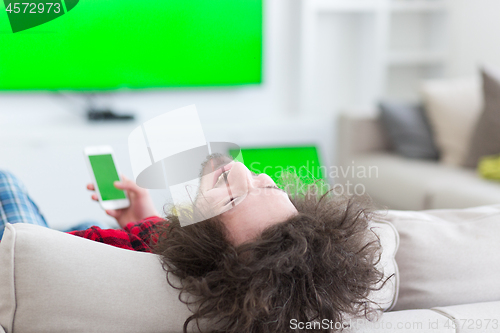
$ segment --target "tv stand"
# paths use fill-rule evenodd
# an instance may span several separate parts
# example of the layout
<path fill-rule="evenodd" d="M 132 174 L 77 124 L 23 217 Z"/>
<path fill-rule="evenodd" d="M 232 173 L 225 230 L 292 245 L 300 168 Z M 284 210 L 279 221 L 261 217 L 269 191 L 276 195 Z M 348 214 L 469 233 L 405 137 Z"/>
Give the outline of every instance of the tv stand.
<path fill-rule="evenodd" d="M 134 120 L 135 118 L 133 114 L 118 114 L 113 111 L 110 109 L 89 109 L 87 112 L 87 119 L 90 121 L 127 121 Z"/>

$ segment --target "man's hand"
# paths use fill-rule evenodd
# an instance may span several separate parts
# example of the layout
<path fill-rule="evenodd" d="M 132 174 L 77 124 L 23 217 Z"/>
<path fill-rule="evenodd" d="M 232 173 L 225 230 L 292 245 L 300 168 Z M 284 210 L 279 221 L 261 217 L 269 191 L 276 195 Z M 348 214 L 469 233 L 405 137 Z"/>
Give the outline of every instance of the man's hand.
<path fill-rule="evenodd" d="M 121 176 L 122 181 L 114 183 L 115 187 L 126 191 L 131 205 L 127 208 L 112 210 L 106 210 L 107 214 L 115 218 L 120 226 L 122 228 L 130 222 L 136 222 L 150 216 L 159 216 L 159 215 L 155 208 L 148 190 L 140 187 L 134 182 L 122 175 Z M 95 186 L 90 183 L 86 185 L 88 190 L 95 191 Z M 93 200 L 98 201 L 98 197 L 95 193 L 91 196 Z"/>

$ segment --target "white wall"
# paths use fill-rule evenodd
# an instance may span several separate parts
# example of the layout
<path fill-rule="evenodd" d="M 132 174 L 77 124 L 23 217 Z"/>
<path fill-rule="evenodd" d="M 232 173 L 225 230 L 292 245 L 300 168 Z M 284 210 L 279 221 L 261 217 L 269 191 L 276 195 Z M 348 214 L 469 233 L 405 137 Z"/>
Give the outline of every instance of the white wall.
<path fill-rule="evenodd" d="M 500 21 L 499 17 L 500 9 L 500 1 L 496 0 L 450 0 L 450 37 L 449 76 L 454 77 L 476 75 L 478 67 L 481 63 L 486 63 L 500 68 Z"/>
<path fill-rule="evenodd" d="M 459 77 L 477 75 L 480 63 L 487 63 L 500 68 L 500 0 L 447 0 L 447 15 L 440 12 L 405 12 L 390 15 L 389 39 L 385 41 L 376 34 L 375 11 L 358 12 L 326 9 L 315 16 L 313 33 L 305 34 L 306 38 L 312 42 L 307 45 L 306 52 L 312 52 L 314 61 L 307 61 L 306 66 L 315 69 L 306 71 L 313 77 L 306 85 L 312 93 L 306 95 L 307 112 L 321 116 L 326 115 L 334 115 L 339 111 L 362 107 L 369 107 L 380 97 L 404 100 L 417 100 L 421 80 L 430 77 Z M 370 73 L 370 68 L 385 67 L 384 63 L 373 62 L 378 50 L 376 46 L 369 43 L 389 45 L 387 52 L 422 50 L 444 52 L 444 62 L 426 63 L 411 63 L 406 66 L 390 66 L 385 69 L 388 82 L 387 88 L 373 80 L 377 73 Z M 391 0 L 396 2 L 412 4 L 410 0 Z M 336 2 L 349 4 L 349 0 Z M 447 25 L 447 29 L 441 29 Z"/>

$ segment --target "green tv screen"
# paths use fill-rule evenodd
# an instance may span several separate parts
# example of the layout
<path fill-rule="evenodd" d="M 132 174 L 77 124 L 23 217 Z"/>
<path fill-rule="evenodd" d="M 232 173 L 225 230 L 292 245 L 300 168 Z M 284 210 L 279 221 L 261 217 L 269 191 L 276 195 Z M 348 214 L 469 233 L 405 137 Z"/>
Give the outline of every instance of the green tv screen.
<path fill-rule="evenodd" d="M 154 0 L 141 1 L 121 0 L 56 0 L 19 2 L 4 0 L 0 2 L 0 90 L 81 90 L 85 91 L 174 87 L 186 87 L 227 86 L 260 83 L 262 79 L 263 9 L 263 0 Z"/>

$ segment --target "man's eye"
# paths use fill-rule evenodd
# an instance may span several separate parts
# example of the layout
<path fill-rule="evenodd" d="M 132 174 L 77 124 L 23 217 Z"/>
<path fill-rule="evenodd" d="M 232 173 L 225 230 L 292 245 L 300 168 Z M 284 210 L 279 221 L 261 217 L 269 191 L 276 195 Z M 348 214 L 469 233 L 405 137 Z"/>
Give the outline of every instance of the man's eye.
<path fill-rule="evenodd" d="M 225 204 L 227 205 L 236 200 L 238 198 L 236 197 L 232 198 Z"/>
<path fill-rule="evenodd" d="M 226 178 L 230 171 L 231 170 L 226 170 L 228 171 L 223 172 L 218 178 L 214 186 L 214 188 L 219 187 L 226 182 Z"/>
<path fill-rule="evenodd" d="M 266 188 L 270 188 L 277 189 L 286 193 L 285 190 L 284 190 L 279 187 L 275 185 L 271 185 L 264 187 Z"/>

